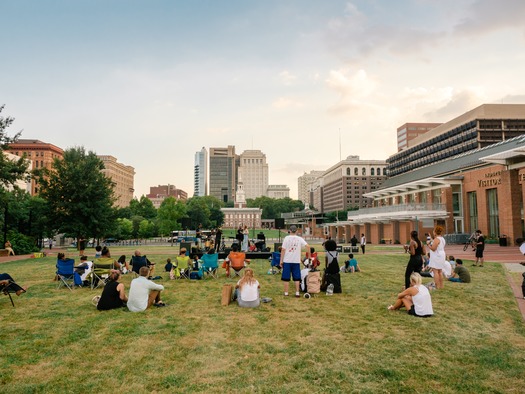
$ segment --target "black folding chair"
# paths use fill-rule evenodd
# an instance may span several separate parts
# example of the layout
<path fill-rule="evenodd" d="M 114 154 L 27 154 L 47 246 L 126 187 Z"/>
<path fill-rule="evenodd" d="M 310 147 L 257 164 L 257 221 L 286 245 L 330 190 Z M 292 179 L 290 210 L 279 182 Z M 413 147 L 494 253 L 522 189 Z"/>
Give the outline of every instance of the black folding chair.
<path fill-rule="evenodd" d="M 10 280 L 9 279 L 7 284 L 2 283 L 1 285 L 0 283 L 0 292 L 1 292 L 5 295 L 9 296 L 11 302 L 13 307 L 15 306 L 12 298 L 11 293 L 15 293 L 19 292 L 23 293 L 27 291 L 14 282 Z"/>

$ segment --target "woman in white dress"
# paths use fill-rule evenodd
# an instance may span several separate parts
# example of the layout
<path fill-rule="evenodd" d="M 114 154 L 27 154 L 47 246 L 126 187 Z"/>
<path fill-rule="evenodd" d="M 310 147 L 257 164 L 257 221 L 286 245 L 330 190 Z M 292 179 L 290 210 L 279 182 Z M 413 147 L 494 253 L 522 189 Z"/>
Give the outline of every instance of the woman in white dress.
<path fill-rule="evenodd" d="M 444 230 L 442 226 L 436 226 L 433 232 L 434 237 L 433 240 L 427 240 L 427 245 L 430 251 L 430 259 L 428 264 L 431 269 L 433 273 L 434 280 L 436 285 L 436 289 L 441 289 L 444 287 L 444 283 L 443 279 L 442 272 L 445 267 L 446 255 L 445 248 L 446 242 L 442 235 L 443 235 Z"/>

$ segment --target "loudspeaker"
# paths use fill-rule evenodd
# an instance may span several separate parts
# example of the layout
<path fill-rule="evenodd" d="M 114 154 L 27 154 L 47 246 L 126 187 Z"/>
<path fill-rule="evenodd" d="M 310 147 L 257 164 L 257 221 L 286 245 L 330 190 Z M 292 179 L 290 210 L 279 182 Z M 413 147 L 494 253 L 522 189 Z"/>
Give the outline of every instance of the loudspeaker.
<path fill-rule="evenodd" d="M 284 229 L 285 227 L 285 219 L 283 218 L 276 218 L 275 221 L 275 228 L 278 229 Z"/>

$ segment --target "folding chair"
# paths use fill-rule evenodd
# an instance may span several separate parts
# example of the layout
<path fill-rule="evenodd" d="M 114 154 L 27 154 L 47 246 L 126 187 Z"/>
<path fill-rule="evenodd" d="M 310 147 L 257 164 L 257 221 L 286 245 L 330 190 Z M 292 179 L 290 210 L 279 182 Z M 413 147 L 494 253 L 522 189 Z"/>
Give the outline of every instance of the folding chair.
<path fill-rule="evenodd" d="M 106 284 L 109 279 L 109 275 L 111 270 L 115 268 L 115 263 L 114 259 L 106 257 L 100 257 L 102 258 L 95 259 L 93 263 L 91 275 L 91 289 L 95 289 Z"/>
<path fill-rule="evenodd" d="M 191 261 L 190 257 L 185 255 L 180 255 L 176 257 L 175 256 L 175 261 L 180 271 L 180 278 L 183 279 L 190 279 L 190 273 L 192 268 Z"/>
<path fill-rule="evenodd" d="M 215 254 L 203 254 L 202 259 L 202 268 L 205 274 L 210 277 L 217 279 L 218 277 L 218 253 L 213 253 Z"/>
<path fill-rule="evenodd" d="M 270 271 L 272 275 L 274 274 L 281 273 L 280 261 L 281 257 L 281 253 L 279 252 L 272 252 L 271 256 L 270 257 Z"/>
<path fill-rule="evenodd" d="M 245 262 L 249 262 L 246 259 L 246 254 L 243 252 L 230 252 L 229 256 L 228 256 L 230 263 L 230 268 L 233 269 L 235 276 L 240 276 L 240 272 L 245 268 Z"/>
<path fill-rule="evenodd" d="M 131 265 L 132 263 L 132 272 L 136 278 L 137 277 L 140 276 L 139 272 L 141 267 L 147 266 L 147 260 L 146 256 L 132 256 Z"/>
<path fill-rule="evenodd" d="M 67 287 L 71 291 L 75 288 L 75 278 L 74 265 L 75 263 L 74 259 L 66 259 L 62 260 L 58 259 L 56 266 L 57 269 L 56 274 L 58 278 L 58 282 L 57 289 L 59 289 L 63 286 Z M 78 280 L 80 281 L 80 276 Z"/>
<path fill-rule="evenodd" d="M 27 291 L 14 282 L 10 280 L 8 280 L 8 281 L 5 285 L 4 283 L 0 284 L 0 292 L 1 292 L 5 295 L 9 296 L 11 302 L 13 307 L 15 307 L 11 294 L 12 293 L 16 293 L 18 292 L 23 293 Z"/>

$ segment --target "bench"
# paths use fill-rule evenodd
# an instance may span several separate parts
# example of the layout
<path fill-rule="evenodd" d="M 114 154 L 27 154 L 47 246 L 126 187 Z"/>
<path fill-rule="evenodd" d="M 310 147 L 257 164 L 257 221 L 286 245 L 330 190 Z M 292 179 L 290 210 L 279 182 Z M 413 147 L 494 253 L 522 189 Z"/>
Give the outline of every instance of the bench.
<path fill-rule="evenodd" d="M 388 243 L 391 244 L 392 244 L 392 239 L 388 238 L 383 238 L 382 240 L 381 238 L 381 243 L 384 244 Z"/>
<path fill-rule="evenodd" d="M 0 249 L 0 256 L 8 256 L 9 254 L 8 250 L 4 249 Z"/>

